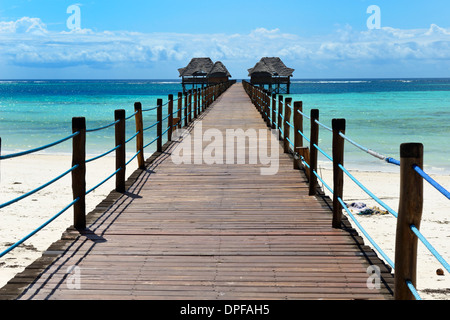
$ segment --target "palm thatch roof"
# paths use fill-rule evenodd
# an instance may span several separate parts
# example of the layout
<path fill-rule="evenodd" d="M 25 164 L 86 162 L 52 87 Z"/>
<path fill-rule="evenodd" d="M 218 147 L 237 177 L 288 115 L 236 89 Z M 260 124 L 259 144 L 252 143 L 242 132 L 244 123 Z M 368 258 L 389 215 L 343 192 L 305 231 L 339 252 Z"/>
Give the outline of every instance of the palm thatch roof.
<path fill-rule="evenodd" d="M 231 77 L 231 75 L 225 66 L 221 61 L 217 61 L 212 68 L 208 74 L 208 77 L 222 76 L 225 77 Z"/>
<path fill-rule="evenodd" d="M 229 72 L 222 62 L 218 61 L 214 63 L 210 58 L 193 58 L 186 67 L 178 69 L 181 78 L 182 77 L 231 77 Z"/>
<path fill-rule="evenodd" d="M 248 70 L 250 76 L 256 73 L 267 73 L 275 77 L 289 77 L 293 75 L 294 69 L 286 67 L 286 66 L 279 57 L 264 57 L 252 68 Z"/>
<path fill-rule="evenodd" d="M 205 76 L 210 72 L 214 65 L 213 61 L 209 58 L 193 58 L 186 67 L 178 69 L 181 78 L 182 77 Z"/>

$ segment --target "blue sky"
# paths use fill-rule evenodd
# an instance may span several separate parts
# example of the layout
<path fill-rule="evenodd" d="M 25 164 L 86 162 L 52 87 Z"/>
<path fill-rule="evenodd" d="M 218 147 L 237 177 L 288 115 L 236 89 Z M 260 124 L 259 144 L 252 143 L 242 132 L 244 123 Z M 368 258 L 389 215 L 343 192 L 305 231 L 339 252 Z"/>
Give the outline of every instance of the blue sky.
<path fill-rule="evenodd" d="M 132 0 L 126 1 L 70 0 L 0 0 L 0 79 L 69 79 L 73 78 L 118 79 L 139 79 L 148 78 L 169 79 L 178 78 L 177 69 L 186 65 L 192 57 L 208 56 L 225 64 L 234 78 L 247 78 L 247 72 L 262 56 L 280 56 L 289 67 L 295 68 L 294 78 L 357 78 L 380 77 L 450 77 L 450 0 L 409 1 L 399 0 L 316 0 L 244 1 L 240 0 L 216 1 L 173 1 Z M 71 4 L 80 8 L 80 29 L 70 30 L 66 23 L 72 14 L 66 11 Z M 367 23 L 372 14 L 366 11 L 371 4 L 380 7 L 380 29 L 369 29 Z"/>

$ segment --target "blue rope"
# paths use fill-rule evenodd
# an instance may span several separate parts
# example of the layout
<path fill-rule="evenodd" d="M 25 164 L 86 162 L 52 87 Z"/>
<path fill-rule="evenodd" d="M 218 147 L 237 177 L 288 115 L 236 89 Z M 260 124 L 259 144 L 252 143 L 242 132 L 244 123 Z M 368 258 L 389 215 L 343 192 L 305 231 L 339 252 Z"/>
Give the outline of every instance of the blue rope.
<path fill-rule="evenodd" d="M 318 178 L 329 191 L 333 194 L 334 194 L 333 189 L 326 183 L 325 182 L 317 173 L 314 169 L 313 171 L 314 175 Z"/>
<path fill-rule="evenodd" d="M 330 156 L 325 152 L 318 146 L 315 144 L 312 145 L 317 148 L 320 152 L 332 162 L 333 162 L 333 160 L 331 156 Z"/>
<path fill-rule="evenodd" d="M 410 227 L 411 229 L 415 234 L 422 242 L 427 248 L 436 258 L 444 267 L 447 271 L 448 272 L 450 273 L 450 266 L 445 260 L 437 251 L 426 239 L 414 225 L 411 225 Z"/>
<path fill-rule="evenodd" d="M 136 112 L 131 115 L 130 116 L 125 118 L 125 120 L 128 120 L 135 116 L 138 112 L 137 110 Z"/>
<path fill-rule="evenodd" d="M 0 254 L 0 258 L 7 254 L 8 253 L 27 240 L 41 230 L 66 211 L 73 205 L 78 201 L 81 199 L 77 198 L 74 200 L 67 206 L 62 210 L 55 215 L 50 219 L 43 224 L 32 232 L 20 240 L 16 242 L 16 243 L 5 250 L 1 253 Z"/>
<path fill-rule="evenodd" d="M 422 170 L 419 166 L 415 165 L 414 164 L 413 168 L 418 174 L 428 182 L 436 189 L 441 193 L 447 198 L 450 199 L 450 192 L 448 191 L 438 183 Z"/>
<path fill-rule="evenodd" d="M 317 120 L 315 120 L 315 124 L 316 123 L 321 126 L 327 130 L 331 132 L 333 132 L 333 130 L 329 127 L 321 123 Z"/>
<path fill-rule="evenodd" d="M 300 130 L 297 130 L 298 133 L 308 142 L 310 142 L 310 139 L 303 134 Z"/>
<path fill-rule="evenodd" d="M 152 128 L 158 124 L 159 122 L 159 121 L 150 126 L 143 129 L 143 131 L 146 131 Z"/>
<path fill-rule="evenodd" d="M 389 264 L 395 270 L 394 263 L 383 251 L 374 241 L 356 219 L 350 211 L 346 205 L 340 197 L 337 197 L 337 199 L 341 204 L 345 210 L 358 227 L 367 238 L 377 250 L 384 258 Z"/>
<path fill-rule="evenodd" d="M 334 193 L 332 188 L 318 175 L 316 171 L 313 170 L 314 175 L 320 180 L 323 184 L 332 194 Z M 301 156 L 301 159 L 303 163 L 308 167 L 306 168 L 310 168 L 309 164 L 306 162 L 303 156 Z"/>
<path fill-rule="evenodd" d="M 122 146 L 120 145 L 117 146 L 108 151 L 93 158 L 86 160 L 85 163 L 88 163 L 94 161 L 103 157 L 116 150 Z"/>
<path fill-rule="evenodd" d="M 286 138 L 286 139 L 293 148 L 295 148 L 295 147 L 292 141 L 287 137 Z"/>
<path fill-rule="evenodd" d="M 110 127 L 116 124 L 117 124 L 120 120 L 121 119 L 117 120 L 107 125 L 100 127 L 92 129 L 86 129 L 86 132 L 93 132 L 102 130 Z"/>
<path fill-rule="evenodd" d="M 410 280 L 407 280 L 406 283 L 411 292 L 417 301 L 418 300 L 422 300 L 418 292 Z"/>
<path fill-rule="evenodd" d="M 131 137 L 129 139 L 125 141 L 125 145 L 126 144 L 135 138 L 140 132 L 139 130 L 138 132 L 137 132 Z"/>
<path fill-rule="evenodd" d="M 339 163 L 339 168 L 349 176 L 355 183 L 369 195 L 382 206 L 395 217 L 397 218 L 398 216 L 398 214 L 381 200 L 377 197 L 363 185 L 352 175 L 340 164 Z"/>
<path fill-rule="evenodd" d="M 147 109 L 142 109 L 142 113 L 143 112 L 151 111 L 156 109 L 159 107 L 155 107 Z"/>
<path fill-rule="evenodd" d="M 23 199 L 45 188 L 50 185 L 59 180 L 80 166 L 78 165 L 73 166 L 73 167 L 57 177 L 48 182 L 33 190 L 16 198 L 5 203 L 0 205 L 0 209 L 6 207 Z"/>
<path fill-rule="evenodd" d="M 140 149 L 126 164 L 126 166 L 134 160 L 138 155 L 141 151 Z"/>
<path fill-rule="evenodd" d="M 392 164 L 396 164 L 394 165 L 400 166 L 400 161 L 390 157 L 389 157 L 385 159 L 386 162 Z"/>
<path fill-rule="evenodd" d="M 143 149 L 147 148 L 149 146 L 154 143 L 154 142 L 158 140 L 159 137 L 156 138 L 152 141 L 143 147 Z"/>
<path fill-rule="evenodd" d="M 309 119 L 311 118 L 299 110 L 296 111 L 304 117 L 308 119 Z"/>
<path fill-rule="evenodd" d="M 123 169 L 121 168 L 118 169 L 105 179 L 95 186 L 87 191 L 85 194 L 86 195 L 87 195 L 106 182 L 119 172 L 119 171 Z"/>
<path fill-rule="evenodd" d="M 74 133 L 69 136 L 49 144 L 33 149 L 26 151 L 21 152 L 2 156 L 0 156 L 0 160 L 3 160 L 17 157 L 29 154 L 43 150 L 52 147 L 68 140 L 78 135 L 80 133 L 79 131 Z"/>

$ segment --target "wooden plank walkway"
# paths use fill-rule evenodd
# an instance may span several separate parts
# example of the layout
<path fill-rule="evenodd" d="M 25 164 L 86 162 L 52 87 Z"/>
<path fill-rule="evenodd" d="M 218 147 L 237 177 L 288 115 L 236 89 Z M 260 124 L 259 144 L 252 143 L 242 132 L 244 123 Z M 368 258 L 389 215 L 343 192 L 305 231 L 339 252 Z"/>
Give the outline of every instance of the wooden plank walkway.
<path fill-rule="evenodd" d="M 278 146 L 280 154 L 278 174 L 272 175 L 260 175 L 260 168 L 268 165 L 240 164 L 175 164 L 169 155 L 182 146 L 174 142 L 166 145 L 164 153 L 150 160 L 146 171 L 137 171 L 130 179 L 128 192 L 122 195 L 113 192 L 88 218 L 88 230 L 81 235 L 74 230 L 68 229 L 61 240 L 50 247 L 41 258 L 10 282 L 0 293 L 4 298 L 35 299 L 255 299 L 391 299 L 392 276 L 386 267 L 352 229 L 343 230 L 331 228 L 331 211 L 324 197 L 310 197 L 304 173 L 293 169 L 292 159 Z M 203 131 L 214 128 L 225 134 L 226 129 L 265 129 L 270 132 L 245 93 L 241 84 L 237 83 L 226 92 L 192 124 L 191 133 L 201 124 Z M 367 289 L 369 260 L 381 268 L 383 281 L 380 289 Z M 245 146 L 246 152 L 257 152 L 256 148 Z M 191 159 L 198 159 L 200 154 L 194 153 Z M 192 143 L 198 143 L 200 137 L 194 137 Z"/>

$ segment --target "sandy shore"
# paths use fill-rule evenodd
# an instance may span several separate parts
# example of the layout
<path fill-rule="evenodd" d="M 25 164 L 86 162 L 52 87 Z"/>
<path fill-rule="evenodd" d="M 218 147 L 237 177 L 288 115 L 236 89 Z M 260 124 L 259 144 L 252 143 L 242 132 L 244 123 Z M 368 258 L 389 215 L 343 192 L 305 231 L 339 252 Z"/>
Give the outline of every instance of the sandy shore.
<path fill-rule="evenodd" d="M 450 261 L 450 201 L 426 182 L 424 182 L 424 207 L 420 231 L 446 261 Z M 419 240 L 418 252 L 417 279 L 417 288 L 423 299 L 441 299 L 450 300 L 450 275 L 423 244 Z M 383 215 L 355 215 L 358 221 L 377 244 L 391 260 L 395 262 L 395 244 L 396 218 L 390 214 Z M 398 213 L 399 185 L 399 174 L 393 173 L 350 171 L 352 175 L 391 208 Z M 344 174 L 344 199 L 346 203 L 362 202 L 371 207 L 384 209 Z M 320 173 L 327 184 L 332 187 L 332 170 L 320 169 Z M 433 178 L 446 188 L 450 188 L 450 176 L 433 176 Z M 444 276 L 438 276 L 435 271 L 441 268 L 445 272 Z M 367 239 L 364 240 L 366 244 L 373 247 Z M 329 191 L 324 188 L 327 195 L 332 196 Z M 355 223 L 349 218 L 355 228 Z M 358 231 L 360 235 L 364 237 L 362 233 Z"/>
<path fill-rule="evenodd" d="M 27 199 L 1 210 L 0 237 L 0 252 L 32 231 L 62 209 L 72 201 L 70 174 L 68 176 Z M 43 183 L 71 168 L 71 158 L 67 156 L 33 155 L 0 162 L 1 178 L 0 203 L 3 203 L 39 186 Z M 50 244 L 60 239 L 62 232 L 72 224 L 72 210 L 69 210 L 32 238 L 0 260 L 0 287 L 40 256 Z M 450 262 L 450 209 L 450 205 L 447 199 L 425 182 L 425 200 L 421 231 L 444 258 Z M 420 244 L 418 262 L 418 289 L 423 299 L 450 299 L 450 275 L 445 271 L 445 276 L 437 276 L 436 270 L 442 267 L 424 246 Z M 398 211 L 399 177 L 396 173 L 364 172 L 352 171 L 355 177 L 393 209 Z M 394 261 L 394 252 L 396 220 L 391 214 L 379 215 L 357 216 L 358 220 L 390 258 Z M 106 157 L 87 165 L 87 188 L 90 188 L 114 171 L 114 157 Z M 378 205 L 363 191 L 346 177 L 344 198 L 347 203 L 356 202 L 364 202 L 369 206 Z M 87 196 L 87 213 L 105 198 L 114 187 L 114 178 Z M 450 188 L 450 176 L 435 176 L 433 177 L 445 187 Z M 332 186 L 332 172 L 321 168 L 320 172 L 327 183 Z M 138 167 L 135 159 L 127 168 L 127 177 Z"/>
<path fill-rule="evenodd" d="M 29 197 L 5 208 L 1 209 L 0 238 L 0 251 L 2 251 L 34 230 L 60 211 L 72 201 L 71 175 L 69 174 L 48 187 Z M 36 188 L 71 168 L 71 156 L 39 155 L 30 155 L 0 162 L 0 204 Z M 60 239 L 63 232 L 73 224 L 73 210 L 69 209 L 45 228 L 21 245 L 0 259 L 0 287 L 4 286 L 14 275 L 23 271 L 25 267 L 41 256 L 43 252 L 54 242 Z M 90 189 L 115 171 L 115 157 L 108 156 L 87 164 L 86 173 L 86 188 Z M 114 177 L 86 196 L 86 209 L 87 213 L 94 209 L 115 187 L 115 181 Z M 127 178 L 137 167 L 137 159 L 127 166 Z"/>

